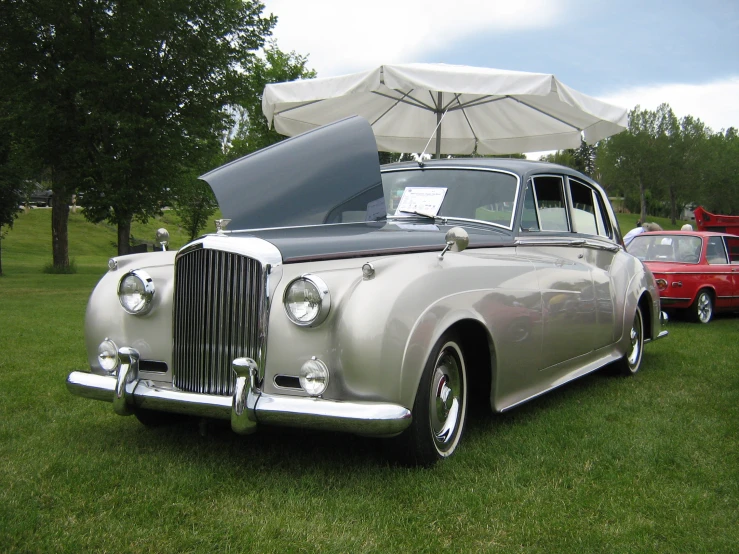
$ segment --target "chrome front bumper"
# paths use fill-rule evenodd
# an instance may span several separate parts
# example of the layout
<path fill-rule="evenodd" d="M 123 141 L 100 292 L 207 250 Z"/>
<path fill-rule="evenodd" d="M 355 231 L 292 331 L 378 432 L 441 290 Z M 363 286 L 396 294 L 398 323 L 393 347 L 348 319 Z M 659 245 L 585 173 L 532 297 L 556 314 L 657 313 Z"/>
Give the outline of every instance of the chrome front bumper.
<path fill-rule="evenodd" d="M 261 392 L 256 383 L 257 368 L 255 361 L 245 358 L 234 360 L 233 367 L 237 376 L 234 396 L 225 396 L 191 393 L 163 387 L 151 381 L 140 380 L 138 376 L 139 354 L 132 348 L 119 348 L 119 356 L 121 363 L 116 375 L 106 376 L 77 371 L 70 373 L 66 381 L 68 389 L 72 394 L 86 398 L 112 402 L 114 411 L 120 415 L 131 415 L 137 408 L 230 420 L 233 431 L 243 434 L 255 432 L 257 424 L 278 425 L 347 432 L 371 436 L 390 436 L 400 433 L 411 423 L 411 411 L 401 406 L 387 403 L 365 402 L 344 402 L 315 398 L 268 395 Z"/>

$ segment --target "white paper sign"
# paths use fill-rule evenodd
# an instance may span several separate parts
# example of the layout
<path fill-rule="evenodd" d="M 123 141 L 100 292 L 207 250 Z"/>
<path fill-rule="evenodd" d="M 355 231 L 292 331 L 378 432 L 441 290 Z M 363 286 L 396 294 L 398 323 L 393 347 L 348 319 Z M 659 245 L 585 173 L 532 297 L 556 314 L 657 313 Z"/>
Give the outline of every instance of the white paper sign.
<path fill-rule="evenodd" d="M 385 199 L 382 197 L 367 204 L 366 211 L 366 221 L 375 221 L 382 218 L 386 215 Z"/>
<path fill-rule="evenodd" d="M 406 187 L 404 191 L 395 214 L 397 216 L 402 215 L 402 212 L 416 212 L 425 215 L 436 216 L 444 199 L 447 189 L 444 187 Z"/>

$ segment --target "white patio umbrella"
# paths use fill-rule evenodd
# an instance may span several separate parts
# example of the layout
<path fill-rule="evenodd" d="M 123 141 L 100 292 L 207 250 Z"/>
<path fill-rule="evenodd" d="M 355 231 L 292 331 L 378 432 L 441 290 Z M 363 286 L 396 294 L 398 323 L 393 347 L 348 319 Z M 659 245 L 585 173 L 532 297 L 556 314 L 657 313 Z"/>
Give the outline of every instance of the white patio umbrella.
<path fill-rule="evenodd" d="M 352 115 L 362 116 L 371 123 L 379 150 L 393 152 L 423 152 L 435 137 L 435 154 L 508 154 L 580 147 L 581 137 L 589 144 L 627 129 L 627 111 L 576 91 L 561 83 L 554 75 L 441 64 L 400 64 L 381 66 L 368 71 L 341 76 L 266 85 L 263 97 L 262 112 L 279 133 L 291 136 Z"/>

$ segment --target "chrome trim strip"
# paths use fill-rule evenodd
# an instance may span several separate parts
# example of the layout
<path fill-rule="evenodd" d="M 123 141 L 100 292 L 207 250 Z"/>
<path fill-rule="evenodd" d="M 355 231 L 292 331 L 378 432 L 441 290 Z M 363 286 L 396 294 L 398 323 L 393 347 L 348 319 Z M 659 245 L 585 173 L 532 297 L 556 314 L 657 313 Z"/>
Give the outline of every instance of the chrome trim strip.
<path fill-rule="evenodd" d="M 685 271 L 679 272 L 681 271 L 672 272 L 674 271 L 652 271 L 656 275 L 685 275 L 696 276 L 698 277 L 702 275 L 731 275 L 731 272 L 721 271 L 692 271 L 694 272 Z M 652 263 L 683 263 L 681 262 L 670 262 L 659 260 L 643 260 L 643 262 L 647 264 Z"/>
<path fill-rule="evenodd" d="M 255 405 L 253 415 L 248 419 L 269 425 L 285 425 L 315 429 L 348 432 L 372 436 L 387 436 L 401 433 L 412 421 L 411 411 L 401 405 L 359 401 L 345 402 L 314 398 L 268 395 L 254 396 L 249 384 L 249 389 L 246 400 L 247 414 L 251 411 L 250 406 Z M 131 405 L 136 407 L 227 420 L 231 420 L 234 407 L 234 396 L 207 395 L 168 389 L 150 381 L 132 382 L 132 391 L 129 397 Z M 66 384 L 70 393 L 85 398 L 113 402 L 116 383 L 116 377 L 99 375 L 76 371 L 69 374 Z"/>
<path fill-rule="evenodd" d="M 653 339 L 644 337 L 644 344 L 658 340 L 668 336 L 669 332 L 666 330 L 664 330 L 659 333 L 657 337 Z"/>
<path fill-rule="evenodd" d="M 223 251 L 241 255 L 256 259 L 264 266 L 268 265 L 275 267 L 282 264 L 282 257 L 280 251 L 271 243 L 258 237 L 244 236 L 232 237 L 228 234 L 221 235 L 207 235 L 202 237 L 182 248 L 177 254 L 176 259 L 183 255 L 200 248 Z"/>
<path fill-rule="evenodd" d="M 582 238 L 544 237 L 526 237 L 514 240 L 514 246 L 537 246 L 541 247 L 546 246 L 573 247 L 582 247 L 586 246 L 586 240 Z"/>
<path fill-rule="evenodd" d="M 434 164 L 433 166 L 413 167 L 403 167 L 388 169 L 381 169 L 381 174 L 408 171 L 425 171 L 444 170 L 467 171 L 471 170 L 503 174 L 513 176 L 516 180 L 516 188 L 511 215 L 510 226 L 494 225 L 512 232 L 517 211 L 521 189 L 521 179 L 519 175 L 511 171 L 496 168 L 460 166 L 450 165 L 438 165 Z M 459 221 L 464 219 L 451 216 L 436 216 L 442 219 L 446 217 Z M 491 224 L 491 222 L 486 222 L 482 220 L 471 219 L 470 222 L 479 222 Z"/>
<path fill-rule="evenodd" d="M 176 260 L 175 274 L 172 372 L 175 386 L 189 392 L 220 395 L 233 394 L 235 377 L 230 363 L 236 358 L 247 356 L 255 360 L 260 368 L 265 366 L 268 316 L 270 307 L 269 296 L 269 274 L 271 267 L 250 256 L 234 253 L 229 250 L 205 248 L 201 246 L 181 252 Z M 240 241 L 228 238 L 231 243 Z"/>
<path fill-rule="evenodd" d="M 585 246 L 587 247 L 604 250 L 611 252 L 617 252 L 623 248 L 620 245 L 606 240 L 586 239 Z"/>
<path fill-rule="evenodd" d="M 139 352 L 134 349 L 127 347 L 119 348 L 118 354 L 120 361 L 120 366 L 117 373 L 112 402 L 114 411 L 118 414 L 123 416 L 132 414 L 132 394 L 138 380 L 139 361 L 140 357 Z"/>
<path fill-rule="evenodd" d="M 254 413 L 254 405 L 257 397 L 254 395 L 259 393 L 257 386 L 258 367 L 255 361 L 249 358 L 238 358 L 233 361 L 232 366 L 237 377 L 232 401 L 231 420 L 231 425 L 234 432 L 241 434 L 250 434 L 256 431 L 257 422 Z"/>
<path fill-rule="evenodd" d="M 380 436 L 401 433 L 412 421 L 411 411 L 399 405 L 373 402 L 344 402 L 315 398 L 263 395 L 257 400 L 256 411 L 257 420 L 261 423 L 273 425 L 284 425 L 294 427 L 309 427 L 315 429 L 349 432 L 366 435 Z"/>

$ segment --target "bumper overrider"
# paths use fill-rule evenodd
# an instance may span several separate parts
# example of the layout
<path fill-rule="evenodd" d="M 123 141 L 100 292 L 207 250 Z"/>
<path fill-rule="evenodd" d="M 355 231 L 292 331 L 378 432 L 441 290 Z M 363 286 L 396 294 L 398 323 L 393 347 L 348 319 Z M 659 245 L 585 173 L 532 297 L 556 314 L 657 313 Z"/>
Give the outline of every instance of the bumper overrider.
<path fill-rule="evenodd" d="M 259 389 L 257 380 L 258 370 L 256 362 L 249 358 L 236 358 L 231 365 L 237 377 L 233 396 L 225 396 L 185 392 L 146 380 L 139 379 L 139 352 L 132 348 L 123 347 L 118 350 L 120 363 L 116 374 L 107 376 L 78 371 L 71 372 L 66 381 L 68 389 L 72 394 L 86 398 L 112 402 L 115 413 L 122 415 L 131 415 L 138 409 L 178 413 L 203 417 L 230 420 L 232 428 L 236 433 L 247 434 L 254 432 L 258 424 L 277 425 L 347 432 L 371 436 L 392 436 L 404 430 L 411 422 L 411 412 L 398 404 L 354 401 L 348 402 L 314 398 L 264 394 Z"/>

